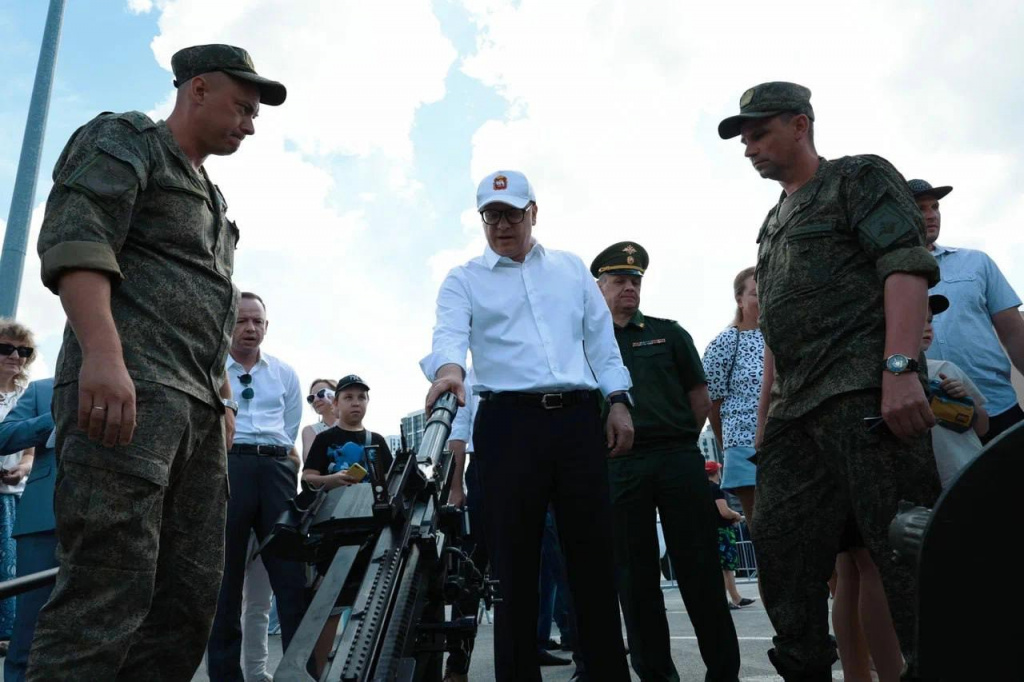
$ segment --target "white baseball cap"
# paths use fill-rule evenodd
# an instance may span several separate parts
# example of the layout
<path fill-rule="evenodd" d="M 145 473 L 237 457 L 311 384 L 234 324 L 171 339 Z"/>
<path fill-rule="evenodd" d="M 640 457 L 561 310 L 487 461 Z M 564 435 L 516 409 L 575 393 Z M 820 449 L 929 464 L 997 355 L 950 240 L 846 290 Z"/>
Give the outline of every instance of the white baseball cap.
<path fill-rule="evenodd" d="M 477 189 L 477 205 L 478 211 L 492 203 L 503 203 L 519 209 L 525 208 L 529 203 L 536 201 L 533 188 L 525 176 L 519 171 L 497 171 L 490 174 L 483 179 Z"/>

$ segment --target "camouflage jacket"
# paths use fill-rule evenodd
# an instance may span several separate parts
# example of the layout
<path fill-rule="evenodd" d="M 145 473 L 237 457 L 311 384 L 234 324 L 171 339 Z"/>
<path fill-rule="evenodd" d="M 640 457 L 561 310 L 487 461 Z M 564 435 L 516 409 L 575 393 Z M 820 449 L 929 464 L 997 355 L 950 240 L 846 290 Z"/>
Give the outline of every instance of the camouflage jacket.
<path fill-rule="evenodd" d="M 783 194 L 778 205 L 770 211 L 758 235 L 759 250 L 756 277 L 761 312 L 760 327 L 776 361 L 770 417 L 793 418 L 804 414 L 832 396 L 856 390 L 881 386 L 885 338 L 884 280 L 895 272 L 924 276 L 932 286 L 938 279 L 938 264 L 924 246 L 923 220 L 902 176 L 892 165 L 878 156 L 852 156 L 830 161 L 822 159 L 815 176 L 790 197 Z"/>
<path fill-rule="evenodd" d="M 38 245 L 44 284 L 56 294 L 62 273 L 84 269 L 107 273 L 112 281 L 111 310 L 122 344 L 126 367 L 134 380 L 153 382 L 175 388 L 219 408 L 219 389 L 224 380 L 224 365 L 236 316 L 237 292 L 231 280 L 238 229 L 225 215 L 227 204 L 204 170 L 195 171 L 164 122 L 155 123 L 140 112 L 102 114 L 74 132 L 56 164 Z M 79 380 L 82 351 L 69 324 L 57 365 L 55 386 Z"/>

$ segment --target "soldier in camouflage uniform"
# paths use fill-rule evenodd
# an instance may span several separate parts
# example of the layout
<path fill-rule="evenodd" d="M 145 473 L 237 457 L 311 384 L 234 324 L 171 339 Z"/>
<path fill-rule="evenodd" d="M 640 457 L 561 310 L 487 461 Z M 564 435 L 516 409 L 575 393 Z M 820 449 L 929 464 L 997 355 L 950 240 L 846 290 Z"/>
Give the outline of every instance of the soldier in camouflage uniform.
<path fill-rule="evenodd" d="M 786 681 L 827 681 L 836 655 L 828 630 L 827 581 L 832 573 L 838 550 L 865 545 L 880 569 L 894 621 L 908 662 L 914 641 L 914 581 L 910 569 L 894 562 L 886 533 L 900 498 L 931 506 L 940 488 L 927 430 L 934 422 L 925 397 L 926 367 L 919 349 L 929 286 L 938 280 L 938 265 L 925 248 L 923 225 L 903 178 L 884 158 L 858 155 L 829 161 L 818 156 L 813 143 L 813 117 L 809 89 L 788 82 L 760 84 L 742 94 L 740 114 L 723 120 L 718 129 L 723 140 L 741 135 L 746 155 L 762 177 L 779 181 L 785 190 L 760 229 L 757 280 L 766 353 L 761 406 L 754 538 L 765 605 L 777 633 L 769 658 Z"/>
<path fill-rule="evenodd" d="M 41 612 L 29 662 L 29 680 L 190 680 L 201 660 L 214 615 L 223 562 L 223 537 L 227 491 L 225 442 L 231 439 L 234 407 L 224 369 L 237 307 L 237 292 L 231 280 L 238 229 L 225 215 L 227 204 L 202 167 L 207 156 L 233 154 L 252 128 L 260 103 L 279 105 L 287 95 L 283 85 L 258 76 L 246 51 L 222 44 L 183 49 L 171 59 L 179 95 L 169 119 L 156 124 L 142 113 L 102 114 L 75 132 L 57 162 L 38 245 L 44 284 L 60 297 L 69 319 L 56 371 L 54 404 L 59 460 L 55 504 L 60 570 L 52 596 Z"/>

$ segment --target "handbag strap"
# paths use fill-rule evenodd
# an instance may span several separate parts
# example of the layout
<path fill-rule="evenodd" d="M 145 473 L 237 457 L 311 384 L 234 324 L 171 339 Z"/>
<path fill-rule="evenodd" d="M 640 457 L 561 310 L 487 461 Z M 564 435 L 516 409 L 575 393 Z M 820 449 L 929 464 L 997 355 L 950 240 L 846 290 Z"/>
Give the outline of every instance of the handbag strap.
<path fill-rule="evenodd" d="M 734 327 L 732 328 L 736 330 L 736 335 L 732 358 L 726 384 L 726 394 L 731 393 L 731 381 L 734 373 L 740 341 L 740 332 L 738 328 Z"/>

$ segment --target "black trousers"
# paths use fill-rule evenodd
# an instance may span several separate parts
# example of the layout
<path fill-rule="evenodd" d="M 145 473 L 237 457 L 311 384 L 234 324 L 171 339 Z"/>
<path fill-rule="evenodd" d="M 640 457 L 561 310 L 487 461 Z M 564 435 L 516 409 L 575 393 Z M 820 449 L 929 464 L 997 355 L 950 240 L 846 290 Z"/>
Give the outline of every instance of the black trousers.
<path fill-rule="evenodd" d="M 596 401 L 553 410 L 481 401 L 474 428 L 475 453 L 485 498 L 484 511 L 492 573 L 500 582 L 501 601 L 495 607 L 495 679 L 504 682 L 541 682 L 536 643 L 539 595 L 538 586 L 542 534 L 549 502 L 554 508 L 566 559 L 569 582 L 577 611 L 581 654 L 588 670 L 601 671 L 600 680 L 611 682 L 630 679 L 625 657 L 615 586 L 611 536 L 612 529 L 605 441 Z"/>
<path fill-rule="evenodd" d="M 240 623 L 244 577 L 249 558 L 247 554 L 250 533 L 253 529 L 260 541 L 264 539 L 296 493 L 297 476 L 292 463 L 287 457 L 229 454 L 227 458 L 230 491 L 225 532 L 225 566 L 208 651 L 208 672 L 210 679 L 219 682 L 243 682 L 240 664 L 241 650 L 241 627 Z M 303 564 L 269 556 L 262 556 L 277 603 L 282 633 L 282 646 L 286 649 L 305 612 L 307 596 Z"/>
<path fill-rule="evenodd" d="M 986 444 L 1019 422 L 1024 421 L 1024 412 L 1018 404 L 999 414 L 990 417 L 990 426 L 988 432 L 980 439 L 984 445 Z"/>

